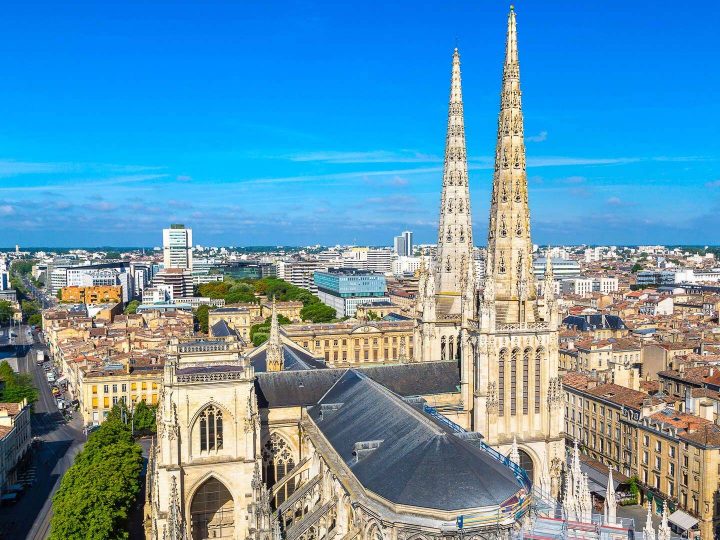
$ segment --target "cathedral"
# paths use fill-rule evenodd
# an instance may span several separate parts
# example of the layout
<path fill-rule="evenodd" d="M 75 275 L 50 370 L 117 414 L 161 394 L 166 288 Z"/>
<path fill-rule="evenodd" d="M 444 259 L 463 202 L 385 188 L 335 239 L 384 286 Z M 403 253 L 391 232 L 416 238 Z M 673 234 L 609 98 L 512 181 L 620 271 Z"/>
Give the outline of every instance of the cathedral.
<path fill-rule="evenodd" d="M 420 280 L 417 324 L 414 338 L 418 361 L 455 360 L 460 364 L 462 412 L 457 420 L 467 429 L 483 434 L 486 442 L 507 455 L 515 437 L 518 443 L 521 465 L 530 473 L 535 485 L 549 495 L 557 496 L 565 443 L 560 435 L 562 423 L 561 390 L 558 374 L 558 316 L 553 296 L 552 267 L 546 269 L 543 298 L 538 298 L 532 270 L 532 253 L 515 12 L 511 10 L 508 20 L 506 48 L 504 60 L 484 276 L 480 284 L 476 278 L 473 259 L 472 224 L 461 86 L 460 61 L 457 48 L 454 52 L 437 249 L 431 268 L 423 270 Z"/>
<path fill-rule="evenodd" d="M 551 286 L 539 298 L 533 275 L 515 15 L 511 9 L 508 21 L 485 275 L 475 271 L 459 52 L 453 53 L 450 97 L 437 250 L 430 265 L 421 269 L 412 354 L 394 364 L 331 369 L 307 349 L 285 337 L 280 330 L 274 304 L 269 341 L 245 355 L 235 340 L 222 338 L 173 340 L 165 367 L 157 421 L 157 436 L 150 453 L 147 481 L 145 530 L 148 540 L 212 539 L 301 540 L 339 539 L 404 540 L 510 538 L 538 500 L 556 497 L 564 448 L 560 433 L 562 413 L 558 375 L 557 314 Z M 545 279 L 553 279 L 550 267 Z"/>

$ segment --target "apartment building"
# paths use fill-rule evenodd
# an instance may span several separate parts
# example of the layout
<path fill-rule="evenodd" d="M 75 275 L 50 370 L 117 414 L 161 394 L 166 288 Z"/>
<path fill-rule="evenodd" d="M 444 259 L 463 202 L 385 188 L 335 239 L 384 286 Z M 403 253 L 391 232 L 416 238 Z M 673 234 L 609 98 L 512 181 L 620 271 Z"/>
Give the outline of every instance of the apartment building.
<path fill-rule="evenodd" d="M 16 403 L 0 403 L 0 495 L 4 494 L 4 489 L 16 482 L 17 476 L 17 467 L 29 448 L 32 440 L 30 419 L 31 409 L 26 399 Z"/>
<path fill-rule="evenodd" d="M 77 398 L 80 403 L 80 410 L 86 424 L 99 424 L 107 417 L 113 406 L 122 401 L 130 408 L 143 400 L 149 405 L 157 405 L 163 373 L 163 365 L 130 366 L 126 365 L 91 367 L 80 369 L 80 375 L 78 387 L 79 391 Z"/>
<path fill-rule="evenodd" d="M 117 303 L 123 301 L 122 287 L 113 285 L 109 286 L 106 285 L 102 286 L 66 286 L 61 289 L 61 298 L 63 302 L 87 304 L 110 303 Z"/>
<path fill-rule="evenodd" d="M 711 421 L 693 414 L 677 411 L 671 406 L 673 399 L 653 397 L 643 392 L 613 384 L 603 384 L 584 374 L 570 372 L 563 377 L 565 405 L 565 430 L 567 438 L 580 440 L 587 454 L 630 477 L 635 476 L 640 480 L 645 497 L 660 508 L 665 500 L 672 509 L 679 508 L 687 517 L 684 523 L 693 522 L 702 538 L 713 538 L 720 528 L 720 503 L 716 499 L 720 469 L 720 427 Z"/>
<path fill-rule="evenodd" d="M 404 358 L 412 358 L 413 352 L 412 340 L 414 320 L 393 322 L 382 321 L 364 322 L 344 322 L 329 324 L 295 324 L 282 326 L 281 331 L 285 336 L 306 349 L 312 352 L 314 356 L 324 358 L 327 364 L 332 367 L 354 366 L 371 363 L 393 363 Z"/>

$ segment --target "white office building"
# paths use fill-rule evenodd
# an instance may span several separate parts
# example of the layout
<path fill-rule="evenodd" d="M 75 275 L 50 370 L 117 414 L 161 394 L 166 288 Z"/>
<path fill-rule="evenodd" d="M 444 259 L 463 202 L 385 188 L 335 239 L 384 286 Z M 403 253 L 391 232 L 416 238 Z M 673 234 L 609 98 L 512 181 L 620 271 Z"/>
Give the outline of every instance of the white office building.
<path fill-rule="evenodd" d="M 181 224 L 172 224 L 169 229 L 163 229 L 163 257 L 165 269 L 176 268 L 191 270 L 193 269 L 192 240 L 192 229 L 187 228 Z"/>
<path fill-rule="evenodd" d="M 553 270 L 553 272 L 555 279 L 560 279 L 579 278 L 581 274 L 580 264 L 576 261 L 567 259 L 551 258 Z M 546 261 L 545 257 L 538 257 L 533 262 L 533 272 L 536 280 L 542 280 L 545 273 Z"/>

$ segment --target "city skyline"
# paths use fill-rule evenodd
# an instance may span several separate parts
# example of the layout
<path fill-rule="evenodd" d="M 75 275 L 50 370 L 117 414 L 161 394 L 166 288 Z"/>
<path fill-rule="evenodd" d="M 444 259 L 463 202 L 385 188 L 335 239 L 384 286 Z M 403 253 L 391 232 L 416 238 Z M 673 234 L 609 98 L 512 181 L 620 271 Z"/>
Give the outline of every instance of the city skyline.
<path fill-rule="evenodd" d="M 377 4 L 362 12 L 329 4 L 304 13 L 294 3 L 268 27 L 270 11 L 253 5 L 244 11 L 218 2 L 200 14 L 190 5 L 177 8 L 169 29 L 153 25 L 167 15 L 160 8 L 129 5 L 117 19 L 111 9 L 88 5 L 68 8 L 29 27 L 31 6 L 14 6 L 0 25 L 16 51 L 7 67 L 9 85 L 0 90 L 4 126 L 0 133 L 0 245 L 64 246 L 160 245 L 159 229 L 179 220 L 194 229 L 199 245 L 387 244 L 398 230 L 413 229 L 418 243 L 436 242 L 449 62 L 456 43 L 461 51 L 475 245 L 485 245 L 498 102 L 502 27 L 507 5 L 442 7 L 423 5 L 417 11 Z M 710 58 L 715 47 L 710 28 L 682 23 L 697 15 L 654 3 L 651 18 L 641 2 L 595 9 L 562 2 L 542 8 L 530 1 L 516 4 L 523 18 L 520 64 L 523 75 L 530 205 L 534 240 L 541 244 L 714 244 L 720 171 L 713 129 L 719 112 L 708 108 L 719 74 L 704 68 L 702 51 Z M 53 92 L 38 92 L 38 80 L 45 80 Z M 54 25 L 37 43 L 44 25 Z M 703 84 L 693 83 L 700 72 Z"/>

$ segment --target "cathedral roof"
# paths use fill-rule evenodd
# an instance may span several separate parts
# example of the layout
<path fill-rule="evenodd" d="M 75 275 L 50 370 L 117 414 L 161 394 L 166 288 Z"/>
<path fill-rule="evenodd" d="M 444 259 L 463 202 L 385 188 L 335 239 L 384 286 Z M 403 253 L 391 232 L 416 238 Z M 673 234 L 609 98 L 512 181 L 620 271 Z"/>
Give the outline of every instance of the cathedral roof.
<path fill-rule="evenodd" d="M 260 372 L 256 369 L 257 375 L 256 384 L 259 406 L 273 408 L 315 405 L 348 369 L 321 369 L 286 371 L 268 373 Z M 456 362 L 429 362 L 421 363 L 362 367 L 356 369 L 401 396 L 418 396 L 459 392 L 460 376 Z"/>
<path fill-rule="evenodd" d="M 396 504 L 450 511 L 474 509 L 500 505 L 518 493 L 522 487 L 510 468 L 504 465 L 473 443 L 458 437 L 449 427 L 445 426 L 358 370 L 348 370 L 308 413 L 325 438 L 344 461 L 364 488 Z"/>
<path fill-rule="evenodd" d="M 313 370 L 322 369 L 326 367 L 325 363 L 319 359 L 314 357 L 305 350 L 298 347 L 293 347 L 285 343 L 281 350 L 283 357 L 283 370 L 287 371 L 308 370 Z M 265 347 L 257 352 L 254 356 L 251 357 L 251 361 L 256 373 L 262 373 L 267 371 L 267 348 Z"/>

